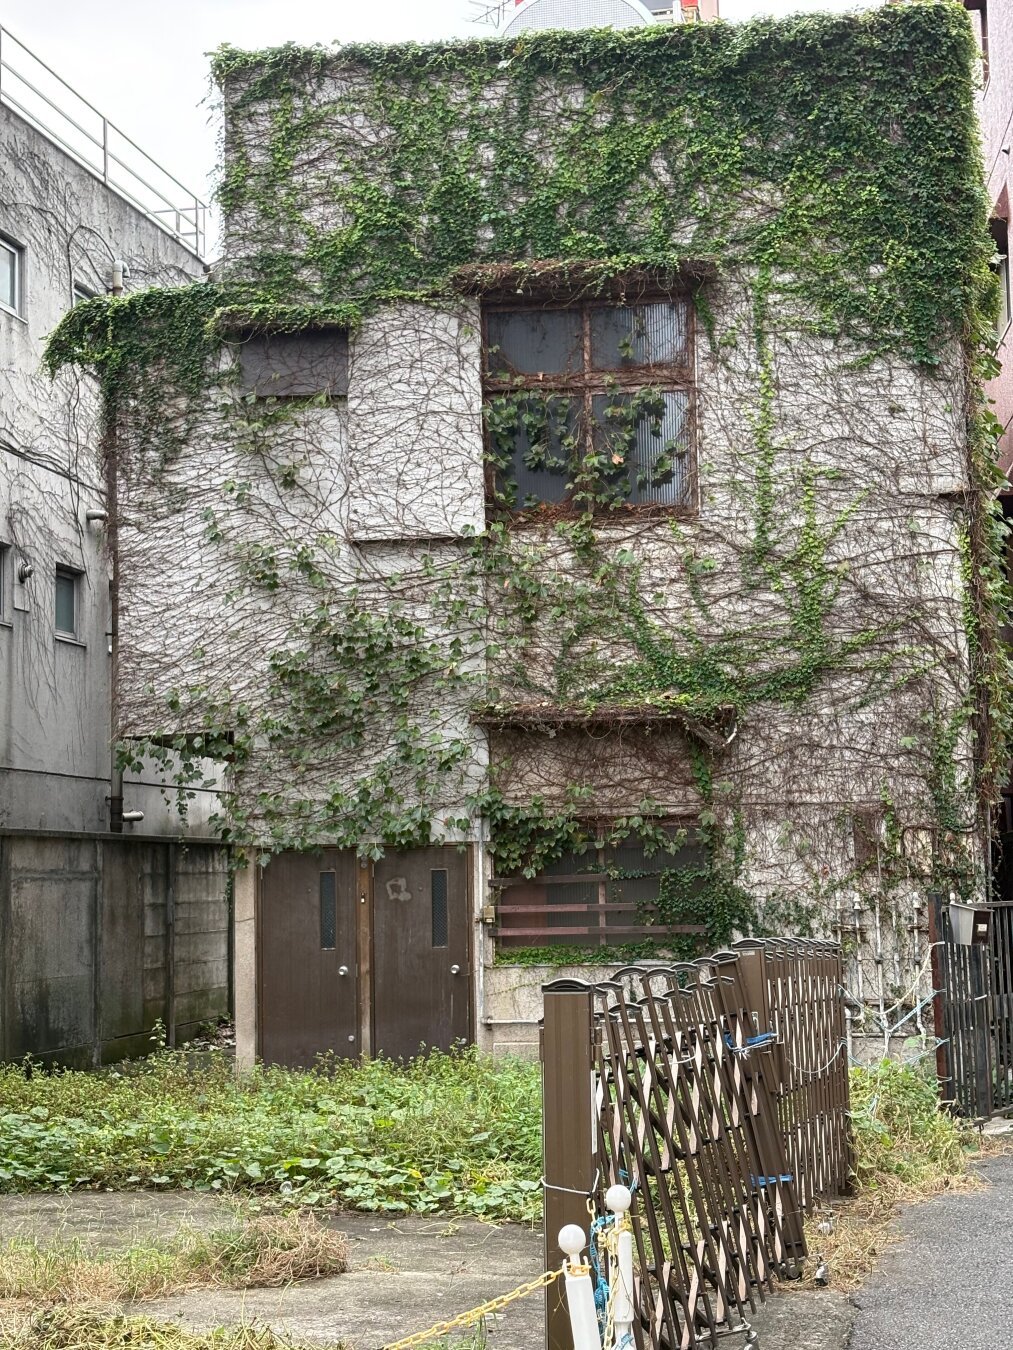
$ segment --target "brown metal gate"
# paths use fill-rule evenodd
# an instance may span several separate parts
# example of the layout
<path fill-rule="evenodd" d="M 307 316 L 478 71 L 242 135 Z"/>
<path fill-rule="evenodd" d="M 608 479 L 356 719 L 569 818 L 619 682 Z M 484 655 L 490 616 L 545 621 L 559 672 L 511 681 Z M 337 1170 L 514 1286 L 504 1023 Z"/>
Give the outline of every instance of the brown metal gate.
<path fill-rule="evenodd" d="M 790 1273 L 805 1253 L 801 1214 L 847 1189 L 851 1163 L 841 949 L 833 943 L 784 940 L 750 943 L 687 966 L 627 968 L 599 986 L 561 980 L 544 987 L 544 1141 L 546 1264 L 557 1267 L 562 1259 L 554 1238 L 566 1222 L 587 1227 L 587 1201 L 601 1214 L 606 1187 L 618 1181 L 632 1184 L 638 1350 L 710 1345 L 745 1322 L 776 1274 Z M 547 1344 L 551 1350 L 570 1350 L 569 1326 L 558 1285 L 547 1290 Z"/>
<path fill-rule="evenodd" d="M 436 847 L 388 854 L 374 865 L 360 865 L 352 851 L 288 852 L 277 855 L 262 869 L 259 891 L 258 972 L 258 1021 L 260 1054 L 265 1062 L 305 1068 L 324 1052 L 354 1058 L 364 1049 L 399 1059 L 417 1055 L 422 1047 L 445 1049 L 472 1038 L 471 919 L 469 853 L 455 848 Z"/>

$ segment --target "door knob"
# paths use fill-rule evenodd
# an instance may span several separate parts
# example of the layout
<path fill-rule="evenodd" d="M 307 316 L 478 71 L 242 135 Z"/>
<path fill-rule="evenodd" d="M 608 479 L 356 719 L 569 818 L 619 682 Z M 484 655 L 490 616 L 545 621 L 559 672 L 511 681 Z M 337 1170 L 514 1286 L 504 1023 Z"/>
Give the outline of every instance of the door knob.
<path fill-rule="evenodd" d="M 455 976 L 460 973 L 460 965 L 456 964 L 452 964 L 450 968 L 450 973 Z"/>
<path fill-rule="evenodd" d="M 339 976 L 346 976 L 348 973 L 348 969 L 347 965 L 340 965 L 338 971 Z"/>

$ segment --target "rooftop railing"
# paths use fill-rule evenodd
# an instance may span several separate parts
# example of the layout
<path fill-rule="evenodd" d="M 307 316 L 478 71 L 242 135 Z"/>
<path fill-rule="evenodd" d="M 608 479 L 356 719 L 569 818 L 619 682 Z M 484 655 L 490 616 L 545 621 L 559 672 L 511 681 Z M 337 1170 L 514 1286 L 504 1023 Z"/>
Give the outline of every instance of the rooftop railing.
<path fill-rule="evenodd" d="M 208 207 L 77 92 L 5 28 L 0 25 L 0 104 L 12 109 L 78 163 L 197 256 L 204 257 Z"/>

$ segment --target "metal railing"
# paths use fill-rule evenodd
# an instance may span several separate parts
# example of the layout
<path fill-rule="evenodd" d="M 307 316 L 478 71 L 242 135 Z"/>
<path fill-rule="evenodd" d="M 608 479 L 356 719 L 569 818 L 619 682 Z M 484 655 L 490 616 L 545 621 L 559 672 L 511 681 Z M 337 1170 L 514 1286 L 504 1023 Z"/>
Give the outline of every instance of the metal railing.
<path fill-rule="evenodd" d="M 208 206 L 147 154 L 4 27 L 0 26 L 0 104 L 10 108 L 69 156 L 196 255 L 204 256 Z"/>
<path fill-rule="evenodd" d="M 620 1182 L 633 1190 L 635 1346 L 640 1350 L 713 1345 L 733 1331 L 746 1332 L 749 1315 L 778 1276 L 795 1274 L 806 1253 L 802 1216 L 848 1188 L 851 1163 L 847 1058 L 844 1027 L 841 947 L 831 943 L 784 940 L 747 942 L 688 965 L 626 967 L 598 985 L 560 980 L 544 987 L 543 1077 L 546 1268 L 558 1266 L 562 1258 L 552 1236 L 566 1223 L 586 1224 L 586 1204 L 601 1215 L 606 1188 Z M 569 1323 L 557 1287 L 547 1291 L 547 1350 L 572 1350 Z"/>

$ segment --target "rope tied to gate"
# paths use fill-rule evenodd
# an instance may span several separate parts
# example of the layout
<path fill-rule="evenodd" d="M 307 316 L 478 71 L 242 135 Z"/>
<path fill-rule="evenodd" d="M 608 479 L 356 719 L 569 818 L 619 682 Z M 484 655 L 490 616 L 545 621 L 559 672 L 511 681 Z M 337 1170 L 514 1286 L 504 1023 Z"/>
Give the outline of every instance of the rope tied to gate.
<path fill-rule="evenodd" d="M 518 1300 L 547 1287 L 563 1276 L 564 1267 L 546 1272 L 518 1287 L 454 1318 L 438 1323 L 428 1329 L 384 1346 L 381 1350 L 407 1350 L 444 1336 L 450 1331 L 474 1325 L 487 1315 L 497 1312 Z"/>

